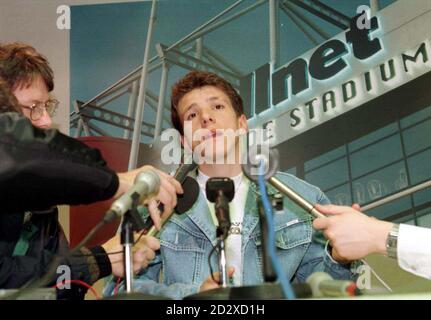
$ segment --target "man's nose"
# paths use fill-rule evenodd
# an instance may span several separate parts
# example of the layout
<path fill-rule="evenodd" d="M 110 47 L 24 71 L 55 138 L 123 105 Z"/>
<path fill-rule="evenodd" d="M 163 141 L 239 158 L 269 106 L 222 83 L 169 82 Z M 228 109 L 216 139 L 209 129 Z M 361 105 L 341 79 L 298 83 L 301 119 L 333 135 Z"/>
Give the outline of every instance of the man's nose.
<path fill-rule="evenodd" d="M 36 121 L 32 121 L 33 125 L 37 127 L 45 129 L 50 128 L 51 128 L 53 122 L 51 117 L 48 113 L 46 109 L 44 109 L 42 116 Z"/>
<path fill-rule="evenodd" d="M 214 122 L 214 118 L 210 112 L 203 112 L 202 115 L 201 121 L 203 125 L 207 125 Z"/>

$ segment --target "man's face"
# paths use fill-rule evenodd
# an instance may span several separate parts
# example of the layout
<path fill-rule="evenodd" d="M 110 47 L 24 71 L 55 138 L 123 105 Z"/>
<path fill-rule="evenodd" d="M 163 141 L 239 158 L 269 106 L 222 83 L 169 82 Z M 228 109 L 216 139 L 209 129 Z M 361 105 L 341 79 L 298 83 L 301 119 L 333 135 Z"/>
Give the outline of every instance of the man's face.
<path fill-rule="evenodd" d="M 210 146 L 211 153 L 210 158 L 220 156 L 224 158 L 234 150 L 238 151 L 238 137 L 232 139 L 226 135 L 230 133 L 237 132 L 241 129 L 247 131 L 247 123 L 245 115 L 237 116 L 229 98 L 223 91 L 213 86 L 205 86 L 192 90 L 181 98 L 178 104 L 178 112 L 184 127 L 184 144 L 194 150 L 198 145 L 205 146 Z M 191 123 L 191 131 L 186 129 Z M 206 153 L 202 155 L 208 156 Z"/>
<path fill-rule="evenodd" d="M 46 85 L 41 76 L 37 76 L 33 81 L 30 86 L 26 87 L 27 86 L 20 87 L 19 85 L 13 92 L 20 105 L 28 107 L 32 106 L 34 104 L 42 103 L 46 103 L 50 99 L 48 89 Z M 31 120 L 31 109 L 22 107 L 22 111 L 25 116 L 30 119 L 33 125 L 40 128 L 46 129 L 52 127 L 52 119 L 45 109 L 44 109 L 43 113 L 39 119 L 35 120 Z"/>

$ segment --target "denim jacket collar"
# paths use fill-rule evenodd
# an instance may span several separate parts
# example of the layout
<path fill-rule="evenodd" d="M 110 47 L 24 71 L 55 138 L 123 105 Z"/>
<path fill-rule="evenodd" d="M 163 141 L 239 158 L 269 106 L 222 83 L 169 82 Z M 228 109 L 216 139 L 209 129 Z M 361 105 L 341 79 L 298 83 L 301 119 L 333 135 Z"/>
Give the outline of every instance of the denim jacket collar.
<path fill-rule="evenodd" d="M 214 247 L 217 244 L 216 231 L 211 215 L 206 197 L 200 189 L 199 191 L 199 195 L 197 200 L 190 210 L 184 213 L 202 232 L 209 240 Z M 260 197 L 260 193 L 257 186 L 254 182 L 249 180 L 249 188 L 245 205 L 245 213 L 243 222 L 242 241 L 242 249 L 246 246 L 247 242 L 251 239 L 254 232 L 259 221 L 257 202 L 258 197 Z M 267 191 L 270 196 L 278 192 L 271 186 L 267 186 Z M 175 222 L 182 225 L 184 223 L 178 219 L 172 218 Z M 192 173 L 191 176 L 195 177 L 196 173 Z"/>

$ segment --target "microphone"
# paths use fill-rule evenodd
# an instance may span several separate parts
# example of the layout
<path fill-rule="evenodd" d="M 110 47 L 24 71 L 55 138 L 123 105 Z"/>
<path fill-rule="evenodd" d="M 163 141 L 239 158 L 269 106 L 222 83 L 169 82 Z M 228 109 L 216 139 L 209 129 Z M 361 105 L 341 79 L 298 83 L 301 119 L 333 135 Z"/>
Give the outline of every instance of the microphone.
<path fill-rule="evenodd" d="M 231 224 L 229 213 L 229 202 L 233 201 L 235 190 L 234 182 L 229 178 L 214 177 L 209 179 L 206 184 L 206 193 L 207 199 L 211 202 L 215 203 L 215 214 L 219 223 L 217 230 L 217 237 L 222 236 L 225 238 L 227 237 Z"/>
<path fill-rule="evenodd" d="M 192 178 L 188 176 L 188 173 L 196 169 L 198 165 L 194 162 L 191 163 L 187 163 L 189 161 L 184 161 L 185 163 L 181 163 L 173 176 L 177 181 L 181 183 L 184 191 L 183 195 L 177 195 L 177 204 L 175 208 L 176 213 L 181 214 L 187 211 L 192 207 L 196 200 L 199 194 L 199 186 L 197 182 Z M 158 231 L 155 227 L 150 216 L 146 221 L 143 228 L 146 235 L 152 236 L 156 235 Z M 162 227 L 170 217 L 169 216 L 161 220 Z M 162 212 L 164 211 L 164 207 L 161 203 L 158 208 Z"/>
<path fill-rule="evenodd" d="M 270 149 L 268 145 L 263 144 L 256 148 L 248 149 L 248 157 L 242 166 L 244 174 L 251 180 L 257 182 L 259 177 L 259 168 L 262 161 L 263 161 L 265 168 L 265 179 L 275 188 L 282 193 L 315 218 L 325 218 L 326 216 L 321 213 L 308 201 L 280 180 L 274 176 L 278 167 L 278 151 L 274 149 Z"/>
<path fill-rule="evenodd" d="M 105 223 L 109 223 L 115 219 L 123 216 L 127 211 L 131 209 L 135 201 L 139 203 L 146 198 L 148 198 L 158 193 L 161 181 L 158 175 L 155 171 L 151 170 L 140 172 L 135 178 L 133 187 L 126 192 L 119 198 L 113 202 L 110 208 L 106 214 L 104 218 Z"/>
<path fill-rule="evenodd" d="M 313 297 L 347 297 L 360 295 L 360 292 L 355 283 L 351 281 L 345 280 L 335 280 L 328 274 L 324 272 L 314 272 L 306 279 L 306 283 L 310 285 Z"/>

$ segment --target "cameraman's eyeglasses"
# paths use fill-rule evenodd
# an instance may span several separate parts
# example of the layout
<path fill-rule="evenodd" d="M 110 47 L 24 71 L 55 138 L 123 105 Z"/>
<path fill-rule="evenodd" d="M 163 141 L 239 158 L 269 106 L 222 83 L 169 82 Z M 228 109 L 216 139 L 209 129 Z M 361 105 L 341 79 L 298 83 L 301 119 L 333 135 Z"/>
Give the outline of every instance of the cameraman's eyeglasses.
<path fill-rule="evenodd" d="M 30 112 L 30 116 L 31 120 L 36 121 L 40 119 L 43 116 L 45 109 L 48 114 L 51 117 L 55 116 L 59 103 L 60 102 L 54 99 L 51 99 L 44 103 L 35 103 L 30 106 L 27 106 L 21 105 L 22 109 L 23 108 L 31 110 Z"/>

